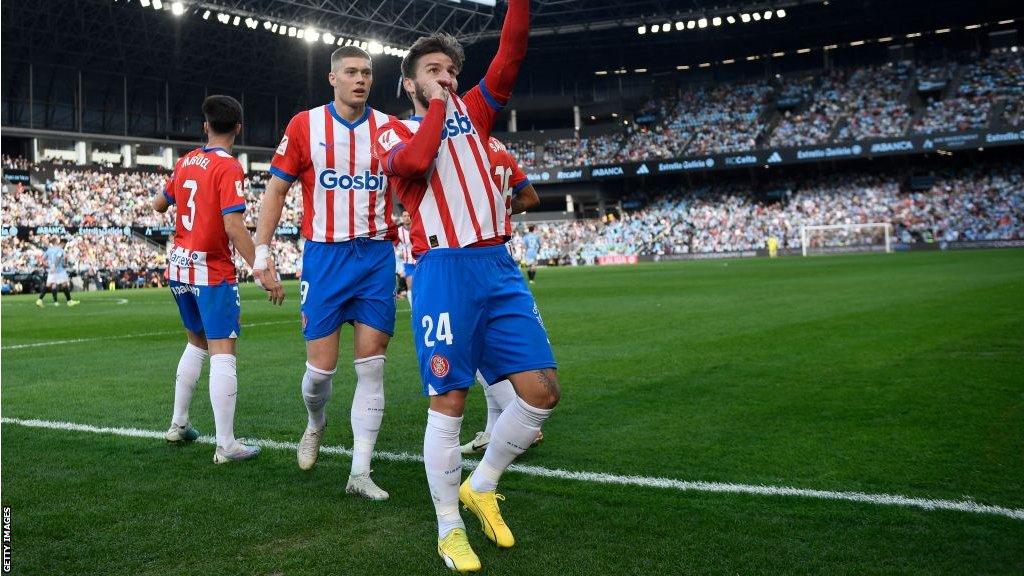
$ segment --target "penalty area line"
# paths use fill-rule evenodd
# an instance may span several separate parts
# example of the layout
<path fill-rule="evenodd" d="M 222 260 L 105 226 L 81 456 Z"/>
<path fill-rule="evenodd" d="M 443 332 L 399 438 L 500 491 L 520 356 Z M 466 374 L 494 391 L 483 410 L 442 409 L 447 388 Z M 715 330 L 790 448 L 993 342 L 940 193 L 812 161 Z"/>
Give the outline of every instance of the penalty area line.
<path fill-rule="evenodd" d="M 896 494 L 872 493 L 807 489 L 794 487 L 679 480 L 677 479 L 555 469 L 532 465 L 513 464 L 508 470 L 525 475 L 590 483 L 632 486 L 694 492 L 796 497 L 862 503 L 884 506 L 910 507 L 926 510 L 940 510 L 1001 516 L 1024 522 L 1024 509 L 1020 509 L 979 503 L 969 499 L 955 500 L 909 497 Z M 35 428 L 163 440 L 164 432 L 137 428 L 107 427 L 34 419 L 23 419 L 3 417 L 0 423 Z M 374 457 L 395 462 L 422 462 L 422 455 L 405 452 L 374 451 Z M 297 449 L 297 443 L 262 439 L 246 439 L 246 442 L 268 449 L 293 451 Z M 352 456 L 351 450 L 340 446 L 322 446 L 321 452 L 341 456 Z M 196 442 L 215 445 L 214 437 L 202 436 Z M 477 461 L 465 460 L 463 464 L 467 469 L 475 468 Z"/>

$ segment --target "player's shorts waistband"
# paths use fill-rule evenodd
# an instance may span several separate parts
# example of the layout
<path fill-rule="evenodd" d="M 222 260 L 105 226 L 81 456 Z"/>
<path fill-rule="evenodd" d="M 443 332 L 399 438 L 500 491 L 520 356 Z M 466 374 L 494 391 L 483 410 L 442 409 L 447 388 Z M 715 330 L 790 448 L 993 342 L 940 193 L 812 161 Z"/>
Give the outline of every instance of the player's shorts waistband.
<path fill-rule="evenodd" d="M 492 258 L 503 255 L 508 256 L 508 249 L 505 244 L 494 245 L 496 246 L 476 247 L 454 248 L 433 248 L 417 256 L 417 263 L 421 262 L 428 259 L 435 259 L 440 258 L 449 259 Z"/>
<path fill-rule="evenodd" d="M 320 246 L 342 246 L 358 244 L 383 243 L 392 244 L 392 242 L 385 237 L 368 237 L 363 236 L 343 241 L 330 242 L 318 241 L 306 238 L 305 243 Z"/>

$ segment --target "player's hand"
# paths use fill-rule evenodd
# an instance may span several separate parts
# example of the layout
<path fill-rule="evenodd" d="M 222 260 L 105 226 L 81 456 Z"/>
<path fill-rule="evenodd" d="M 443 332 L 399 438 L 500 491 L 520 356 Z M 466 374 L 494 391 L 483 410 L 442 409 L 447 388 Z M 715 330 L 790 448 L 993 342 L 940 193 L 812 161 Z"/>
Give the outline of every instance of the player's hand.
<path fill-rule="evenodd" d="M 268 293 L 268 301 L 276 305 L 281 305 L 285 298 L 285 292 L 280 280 L 280 275 L 276 272 L 276 267 L 272 259 L 268 257 L 265 261 L 266 265 L 265 269 L 254 269 L 253 273 L 256 283 Z"/>
<path fill-rule="evenodd" d="M 424 84 L 424 90 L 428 99 L 428 100 L 439 99 L 446 103 L 450 92 L 450 88 L 446 82 L 442 82 L 436 79 L 428 79 Z"/>

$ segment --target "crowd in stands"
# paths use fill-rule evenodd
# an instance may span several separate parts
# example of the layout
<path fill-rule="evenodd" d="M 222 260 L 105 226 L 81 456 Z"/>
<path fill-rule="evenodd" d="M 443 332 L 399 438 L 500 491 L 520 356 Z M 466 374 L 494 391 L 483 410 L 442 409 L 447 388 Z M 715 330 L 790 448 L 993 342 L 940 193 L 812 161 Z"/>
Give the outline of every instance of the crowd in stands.
<path fill-rule="evenodd" d="M 1003 111 L 1003 121 L 1008 126 L 1016 127 L 1024 125 L 1024 99 L 1015 99 L 1007 103 Z"/>
<path fill-rule="evenodd" d="M 857 172 L 772 182 L 775 201 L 753 191 L 750 185 L 727 181 L 704 187 L 666 191 L 636 203 L 637 208 L 603 220 L 584 220 L 541 225 L 541 260 L 566 264 L 587 264 L 606 254 L 667 255 L 755 250 L 763 248 L 768 237 L 778 237 L 781 248 L 801 248 L 800 228 L 805 225 L 893 222 L 897 239 L 904 242 L 1009 239 L 1024 239 L 1024 168 L 1011 164 L 967 169 L 938 178 L 929 190 L 904 191 L 897 175 Z M 104 288 L 113 280 L 120 288 L 162 284 L 152 273 L 163 273 L 166 249 L 130 234 L 90 234 L 74 236 L 66 247 L 70 270 Z M 42 252 L 48 242 L 48 236 L 21 238 L 9 235 L 2 240 L 4 274 L 42 271 Z M 274 243 L 280 272 L 284 274 L 301 274 L 301 240 L 279 237 Z M 841 244 L 852 239 L 839 235 L 816 241 Z M 103 213 L 110 222 L 127 222 L 125 215 Z M 263 177 L 256 176 L 251 191 L 263 185 Z M 5 215 L 11 204 L 5 199 Z M 125 203 L 133 211 L 136 204 Z"/>
<path fill-rule="evenodd" d="M 739 151 L 759 145 L 790 146 L 972 129 L 996 123 L 1017 127 L 1024 125 L 1024 52 L 1006 51 L 964 63 L 892 64 L 773 78 L 762 82 L 690 87 L 647 101 L 635 116 L 645 119 L 603 134 L 538 142 L 531 140 L 506 142 L 525 167 L 574 166 Z M 778 236 L 783 247 L 798 247 L 800 225 L 876 221 L 895 222 L 901 240 L 1021 238 L 1022 187 L 1020 170 L 966 171 L 944 179 L 927 192 L 903 192 L 895 178 L 880 175 L 850 174 L 814 180 L 777 183 L 786 192 L 784 200 L 768 202 L 736 184 L 721 184 L 706 190 L 674 190 L 608 222 L 586 221 L 542 227 L 542 258 L 584 264 L 603 254 L 664 254 L 745 250 L 762 247 L 767 236 Z M 170 216 L 150 209 L 150 199 L 164 189 L 166 172 L 54 165 L 34 173 L 36 185 L 3 185 L 3 226 L 125 227 L 165 227 L 174 224 Z M 154 270 L 163 267 L 164 250 L 142 239 L 123 235 L 80 235 L 68 247 L 69 260 L 80 274 L 93 270 Z M 43 242 L 6 236 L 2 244 L 4 273 L 37 269 Z M 300 242 L 282 236 L 276 243 L 281 273 L 292 274 L 301 272 Z M 258 215 L 256 206 L 270 176 L 253 172 L 246 181 L 246 223 L 254 228 Z M 303 200 L 297 182 L 288 194 L 281 222 L 286 227 L 299 227 Z M 5 170 L 32 168 L 26 159 L 3 155 Z"/>
<path fill-rule="evenodd" d="M 28 170 L 31 164 L 26 158 L 19 156 L 13 156 L 5 154 L 2 157 L 2 166 L 4 170 Z"/>
<path fill-rule="evenodd" d="M 615 133 L 587 137 L 563 138 L 547 141 L 543 146 L 540 162 L 532 164 L 528 162 L 524 162 L 517 157 L 523 167 L 530 168 L 537 166 L 579 166 L 610 162 L 620 159 L 621 138 L 619 134 Z"/>
<path fill-rule="evenodd" d="M 57 167 L 41 186 L 4 185 L 2 223 L 4 227 L 64 226 L 68 228 L 83 227 L 173 227 L 173 215 L 153 212 L 150 203 L 152 195 L 163 192 L 167 176 L 164 172 L 73 167 Z M 164 269 L 165 250 L 144 240 L 121 234 L 107 235 L 74 235 L 65 250 L 74 271 L 81 275 L 100 270 L 137 271 Z M 40 271 L 42 254 L 48 242 L 44 235 L 23 240 L 11 235 L 3 240 L 3 273 Z M 256 206 L 269 178 L 268 174 L 253 172 L 248 178 L 245 186 L 248 209 L 245 215 L 247 225 L 255 227 L 258 216 Z M 300 252 L 295 240 L 282 237 L 277 244 L 281 274 L 295 274 L 301 269 Z M 297 182 L 288 193 L 280 225 L 298 228 L 301 223 L 301 193 Z M 30 167 L 25 159 L 4 156 L 5 165 Z"/>
<path fill-rule="evenodd" d="M 760 83 L 725 84 L 682 91 L 677 104 L 666 124 L 669 128 L 681 129 L 694 135 L 687 149 L 688 153 L 698 155 L 748 150 L 755 147 L 757 137 L 764 127 L 758 120 L 765 98 L 769 91 L 768 87 Z"/>
<path fill-rule="evenodd" d="M 985 128 L 989 122 L 989 112 L 997 101 L 1004 100 L 1010 105 L 1017 105 L 1024 96 L 1024 65 L 1020 52 L 1005 52 L 991 55 L 967 64 L 963 70 L 963 77 L 953 97 L 931 101 L 912 129 L 917 133 L 927 134 Z"/>
<path fill-rule="evenodd" d="M 537 146 L 535 142 L 531 140 L 508 140 L 503 142 L 508 150 L 517 158 L 522 167 L 528 167 L 533 168 L 536 164 L 536 150 Z"/>
<path fill-rule="evenodd" d="M 905 95 L 911 73 L 910 65 L 904 63 L 881 66 L 875 66 L 859 69 L 850 76 L 843 104 L 849 122 L 839 130 L 836 140 L 861 140 L 869 138 L 896 137 L 906 133 L 912 114 Z"/>
<path fill-rule="evenodd" d="M 524 167 L 574 166 L 719 153 L 740 152 L 761 146 L 776 147 L 810 146 L 836 142 L 895 137 L 911 133 L 927 134 L 987 127 L 995 103 L 1005 101 L 1004 121 L 1019 126 L 1024 95 L 1024 51 L 1007 51 L 984 56 L 967 64 L 927 62 L 916 66 L 908 61 L 852 68 L 836 68 L 826 72 L 783 75 L 761 82 L 731 83 L 681 88 L 675 93 L 650 99 L 635 112 L 634 119 L 624 130 L 598 137 L 556 138 L 541 142 L 525 141 L 511 148 Z"/>
<path fill-rule="evenodd" d="M 609 254 L 632 255 L 662 255 L 763 250 L 769 237 L 777 237 L 782 248 L 800 249 L 802 226 L 832 224 L 893 223 L 896 240 L 907 243 L 940 241 L 1024 239 L 1024 169 L 1018 166 L 998 168 L 978 168 L 941 178 L 927 191 L 902 191 L 899 179 L 892 175 L 853 173 L 832 175 L 803 181 L 793 180 L 776 184 L 786 192 L 783 200 L 769 201 L 752 193 L 748 186 L 732 183 L 686 190 L 672 190 L 652 198 L 642 209 L 622 213 L 619 218 L 540 225 L 541 258 L 563 264 L 593 263 L 595 257 Z M 813 240 L 824 245 L 841 245 L 851 241 L 850 235 L 837 234 Z"/>
<path fill-rule="evenodd" d="M 795 108 L 783 110 L 767 141 L 771 147 L 815 145 L 826 142 L 830 136 L 842 110 L 840 94 L 845 83 L 846 73 L 842 70 L 835 70 L 818 76 L 810 76 L 806 75 L 783 80 L 783 94 L 799 96 L 800 100 Z"/>

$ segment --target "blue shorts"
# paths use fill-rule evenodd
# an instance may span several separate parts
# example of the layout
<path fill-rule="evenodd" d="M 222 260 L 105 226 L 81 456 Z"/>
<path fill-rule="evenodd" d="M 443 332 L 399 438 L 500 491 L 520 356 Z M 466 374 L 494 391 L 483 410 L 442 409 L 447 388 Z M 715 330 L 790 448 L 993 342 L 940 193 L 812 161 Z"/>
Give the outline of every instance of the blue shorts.
<path fill-rule="evenodd" d="M 483 248 L 433 249 L 426 252 L 416 264 L 416 281 L 413 286 L 412 327 L 425 395 L 439 395 L 454 389 L 464 389 L 473 386 L 478 368 L 490 383 L 514 373 L 557 367 L 540 313 L 518 267 L 504 245 Z"/>
<path fill-rule="evenodd" d="M 207 339 L 237 338 L 241 334 L 240 319 L 240 303 L 237 283 L 231 285 L 226 281 L 214 286 L 200 286 L 169 280 L 169 286 L 178 307 L 183 324 L 186 329 L 197 334 L 204 334 Z"/>
<path fill-rule="evenodd" d="M 323 243 L 306 240 L 303 250 L 303 263 L 300 287 L 303 337 L 307 340 L 315 340 L 332 334 L 344 323 L 360 322 L 390 336 L 394 334 L 395 304 L 394 250 L 391 241 L 359 238 L 339 243 Z"/>
<path fill-rule="evenodd" d="M 403 263 L 404 276 L 407 278 L 413 278 L 415 271 L 415 264 Z"/>
<path fill-rule="evenodd" d="M 524 259 L 526 264 L 532 266 L 537 264 L 538 254 L 535 252 L 527 252 Z"/>

